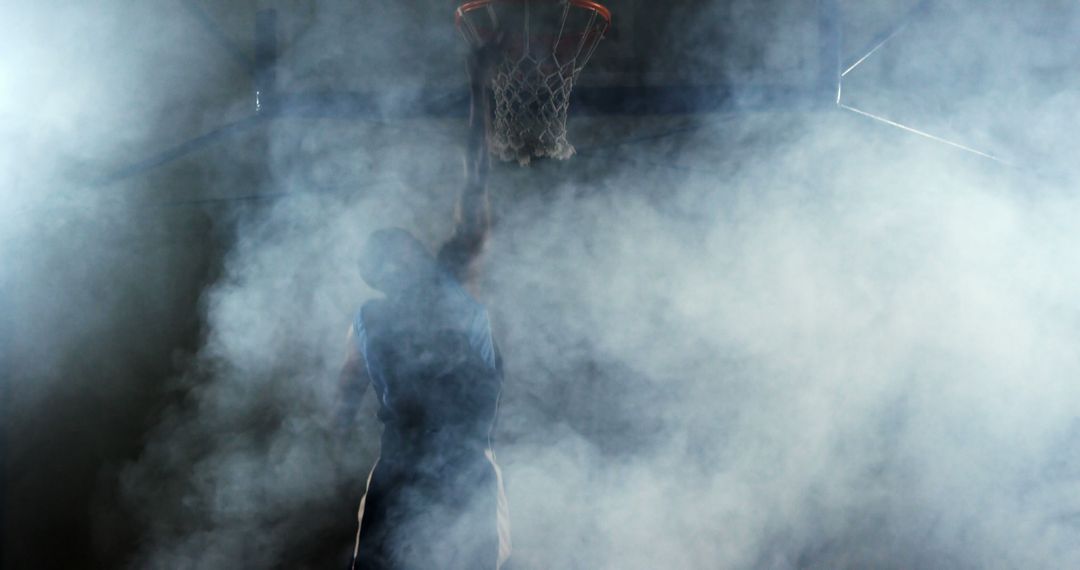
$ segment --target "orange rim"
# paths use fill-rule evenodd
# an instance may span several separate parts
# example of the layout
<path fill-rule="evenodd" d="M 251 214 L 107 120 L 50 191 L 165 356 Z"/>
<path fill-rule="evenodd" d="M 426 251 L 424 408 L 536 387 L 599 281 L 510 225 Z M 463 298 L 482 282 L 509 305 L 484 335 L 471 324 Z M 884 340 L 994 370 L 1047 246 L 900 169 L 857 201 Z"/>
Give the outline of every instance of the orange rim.
<path fill-rule="evenodd" d="M 459 27 L 463 18 L 468 13 L 495 3 L 501 0 L 471 0 L 458 7 L 455 13 L 455 22 Z M 587 0 L 569 0 L 572 5 L 594 11 L 610 24 L 611 20 L 611 11 L 606 7 L 598 2 Z"/>

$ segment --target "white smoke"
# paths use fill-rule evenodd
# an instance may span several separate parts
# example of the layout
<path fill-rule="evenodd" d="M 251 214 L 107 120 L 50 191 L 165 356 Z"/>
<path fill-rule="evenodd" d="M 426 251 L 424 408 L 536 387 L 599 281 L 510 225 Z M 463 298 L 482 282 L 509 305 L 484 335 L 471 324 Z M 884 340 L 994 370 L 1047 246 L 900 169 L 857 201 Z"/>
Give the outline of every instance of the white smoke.
<path fill-rule="evenodd" d="M 1012 169 L 836 112 L 813 116 L 773 112 L 724 121 L 650 143 L 585 153 L 574 162 L 499 173 L 493 181 L 500 221 L 490 256 L 486 289 L 508 364 L 498 451 L 508 478 L 518 568 L 793 567 L 1066 567 L 1077 564 L 1074 468 L 1065 460 L 1075 428 L 1075 336 L 1073 254 L 1080 236 L 1068 225 L 1078 206 L 1060 179 L 1032 178 Z M 199 393 L 198 439 L 221 437 L 210 419 L 273 412 L 314 426 L 330 392 L 311 387 L 333 376 L 349 311 L 366 295 L 351 264 L 355 248 L 376 225 L 405 225 L 433 244 L 446 233 L 456 173 L 438 165 L 454 162 L 453 131 L 438 137 L 366 129 L 353 140 L 337 124 L 304 139 L 311 164 L 288 172 L 302 179 L 324 169 L 348 177 L 351 165 L 367 165 L 363 172 L 410 172 L 400 187 L 362 201 L 322 199 L 280 203 L 248 225 L 207 308 L 211 335 L 204 355 L 223 366 Z M 213 517 L 202 533 L 164 544 L 202 566 L 251 555 L 237 535 L 269 533 L 253 543 L 266 564 L 285 554 L 279 528 L 251 521 L 298 511 L 294 498 L 325 499 L 330 455 L 304 456 L 304 469 L 275 473 L 273 449 L 309 449 L 322 437 L 283 420 L 268 441 L 213 446 L 209 463 L 196 463 L 193 498 L 219 497 L 253 506 L 237 511 L 210 503 L 198 511 Z M 954 82 L 930 86 L 952 94 L 958 109 L 997 109 L 996 94 L 965 90 L 965 81 L 996 79 L 994 73 L 961 72 Z M 989 145 L 1003 140 L 976 129 L 994 114 L 967 115 L 968 132 Z M 962 44 L 971 34 L 949 43 L 957 61 L 986 55 Z M 910 107 L 903 92 L 876 101 L 904 113 Z M 617 131 L 620 120 L 578 125 L 581 132 Z M 340 151 L 342 138 L 355 141 L 358 157 Z M 975 21 L 1007 23 L 1005 15 L 993 11 Z M 1025 124 L 1019 113 L 991 126 Z M 1020 54 L 1004 68 L 1026 70 Z M 165 446 L 176 444 L 172 428 L 163 431 Z M 169 566 L 159 549 L 149 560 Z M 419 164 L 405 155 L 433 157 Z M 900 69 L 920 70 L 918 59 Z"/>
<path fill-rule="evenodd" d="M 1071 3 L 1048 1 L 1025 6 L 946 1 L 923 15 L 844 81 L 849 104 L 1004 156 L 1012 168 L 834 109 L 806 112 L 752 109 L 706 117 L 573 119 L 572 137 L 582 153 L 570 162 L 499 168 L 491 181 L 499 217 L 482 286 L 508 368 L 496 448 L 507 479 L 517 568 L 1068 568 L 1080 565 L 1076 387 L 1080 236 L 1073 161 L 1077 14 Z M 139 538 L 133 568 L 295 567 L 348 556 L 355 503 L 375 452 L 379 426 L 369 414 L 349 447 L 340 449 L 326 429 L 347 328 L 354 311 L 372 294 L 360 281 L 354 258 L 367 233 L 381 226 L 404 226 L 433 247 L 448 234 L 460 172 L 461 119 L 355 121 L 282 117 L 255 134 L 267 143 L 271 168 L 263 189 L 288 196 L 235 210 L 218 223 L 235 234 L 216 281 L 201 298 L 204 339 L 183 373 L 169 384 L 177 400 L 159 414 L 139 455 L 120 470 L 103 469 L 104 485 L 119 488 Z M 321 6 L 282 58 L 282 90 L 380 86 L 399 73 L 405 85 L 443 85 L 462 71 L 422 58 L 432 44 L 451 50 L 451 32 L 423 42 L 435 24 L 403 5 L 379 3 L 377 11 Z M 133 231 L 124 206 L 92 225 L 114 256 L 89 256 L 85 275 L 65 271 L 55 290 L 71 294 L 79 281 L 99 284 L 57 309 L 40 299 L 20 305 L 18 322 L 62 323 L 79 314 L 73 352 L 97 331 L 126 331 L 117 344 L 138 347 L 148 328 L 108 325 L 133 311 L 130 299 L 153 300 L 152 287 L 123 286 L 125 269 L 159 268 L 158 288 L 193 265 L 183 257 L 120 253 Z M 776 2 L 774 11 L 735 2 L 678 14 L 655 46 L 706 62 L 711 17 L 726 17 L 748 43 L 711 67 L 724 80 L 756 79 L 815 39 L 816 27 Z M 54 103 L 79 114 L 40 112 L 5 124 L 3 166 L 31 163 L 42 173 L 59 134 L 24 145 L 15 133 L 41 133 L 54 117 L 89 117 L 83 95 Z M 55 173 L 28 185 L 5 174 L 3 259 L 15 260 L 33 245 L 31 226 L 50 216 L 20 217 L 30 188 L 51 187 Z M 201 191 L 235 193 L 253 156 L 234 141 L 196 159 Z M 36 98 L 11 99 L 9 85 L 33 85 L 31 67 L 4 65 L 25 74 L 2 76 L 5 121 Z M 91 250 L 80 245 L 15 280 L 19 292 L 50 282 L 49 269 Z M 65 368 L 35 342 L 23 340 L 24 360 Z M 80 124 L 57 125 L 56 133 L 85 132 L 79 144 L 110 138 Z M 98 313 L 86 307 L 112 285 L 117 291 Z M 804 82 L 809 63 L 801 60 L 782 77 Z M 101 351 L 101 362 L 136 358 L 118 348 Z M 117 380 L 100 391 L 118 397 L 133 385 Z M 97 65 L 87 71 L 91 87 L 106 71 Z M 37 96 L 61 81 L 49 76 Z M 675 123 L 680 132 L 652 137 Z"/>

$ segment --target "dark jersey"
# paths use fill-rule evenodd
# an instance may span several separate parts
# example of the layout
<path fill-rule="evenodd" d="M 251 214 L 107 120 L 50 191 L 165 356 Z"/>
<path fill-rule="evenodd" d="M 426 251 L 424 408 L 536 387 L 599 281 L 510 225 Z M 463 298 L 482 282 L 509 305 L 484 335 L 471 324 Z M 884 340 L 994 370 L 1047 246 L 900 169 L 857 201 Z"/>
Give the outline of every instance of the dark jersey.
<path fill-rule="evenodd" d="M 421 312 L 395 310 L 382 301 L 370 301 L 359 311 L 354 324 L 357 347 L 365 360 L 368 374 L 379 402 L 379 418 L 388 429 L 411 430 L 455 429 L 464 427 L 464 423 L 490 423 L 494 421 L 495 407 L 501 382 L 487 311 L 464 290 L 453 277 L 443 274 L 431 295 L 436 298 L 423 300 L 433 309 Z"/>
<path fill-rule="evenodd" d="M 355 568 L 375 569 L 404 568 L 496 568 L 509 549 L 501 479 L 490 448 L 490 437 L 497 413 L 501 376 L 487 312 L 452 276 L 444 273 L 430 298 L 422 300 L 420 309 L 390 306 L 388 301 L 367 302 L 355 318 L 355 337 L 379 404 L 379 417 L 384 426 L 379 460 L 370 478 L 361 513 Z"/>

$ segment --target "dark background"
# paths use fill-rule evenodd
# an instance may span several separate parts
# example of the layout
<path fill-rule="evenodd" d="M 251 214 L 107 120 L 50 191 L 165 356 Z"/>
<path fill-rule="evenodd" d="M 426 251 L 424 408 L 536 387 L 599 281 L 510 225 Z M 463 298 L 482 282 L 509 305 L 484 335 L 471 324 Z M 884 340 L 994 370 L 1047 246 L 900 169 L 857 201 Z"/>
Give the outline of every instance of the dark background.
<path fill-rule="evenodd" d="M 177 0 L 73 7 L 62 3 L 16 3 L 1 9 L 12 47 L 3 54 L 4 182 L 0 288 L 0 364 L 2 368 L 3 568 L 238 567 L 337 568 L 349 546 L 371 442 L 350 460 L 326 459 L 341 470 L 309 495 L 272 486 L 262 490 L 275 507 L 223 506 L 235 494 L 196 467 L 234 444 L 268 451 L 296 413 L 312 417 L 324 410 L 323 397 L 279 388 L 292 382 L 331 383 L 338 347 L 273 353 L 266 370 L 237 358 L 235 322 L 307 337 L 315 347 L 336 343 L 355 301 L 368 294 L 348 267 L 324 304 L 303 284 L 266 289 L 332 307 L 314 330 L 287 320 L 236 318 L 229 300 L 277 263 L 319 284 L 326 268 L 310 258 L 333 249 L 325 264 L 344 263 L 375 217 L 408 225 L 433 244 L 448 227 L 465 114 L 463 48 L 452 26 L 452 2 L 206 2 Z M 1024 185 L 1067 186 L 1071 167 L 1055 117 L 1068 116 L 1069 71 L 1075 71 L 1075 7 L 1057 1 L 1024 11 L 1000 3 L 692 0 L 669 3 L 613 0 L 614 26 L 581 79 L 570 131 L 581 155 L 570 162 L 496 171 L 497 205 L 505 224 L 487 287 L 516 387 L 507 389 L 507 480 L 545 480 L 530 469 L 559 471 L 554 459 L 540 469 L 524 461 L 542 432 L 550 443 L 580 442 L 598 467 L 580 477 L 600 487 L 615 467 L 681 444 L 710 469 L 749 449 L 789 456 L 748 439 L 713 450 L 724 433 L 741 433 L 737 401 L 765 391 L 784 401 L 801 382 L 760 388 L 752 380 L 815 364 L 778 362 L 747 331 L 689 334 L 705 318 L 680 305 L 690 293 L 637 304 L 633 318 L 608 316 L 598 298 L 636 297 L 639 289 L 600 292 L 596 282 L 529 281 L 538 266 L 574 279 L 588 262 L 651 284 L 677 282 L 692 258 L 665 266 L 663 247 L 694 252 L 712 247 L 712 211 L 734 225 L 749 200 L 804 206 L 826 218 L 863 203 L 836 189 L 895 184 L 897 188 L 974 187 L 1005 195 Z M 965 542 L 965 523 L 948 526 L 920 553 L 914 531 L 869 539 L 859 533 L 885 519 L 906 530 L 951 517 L 853 498 L 854 506 L 817 488 L 805 492 L 846 514 L 811 540 L 804 528 L 749 524 L 751 554 L 727 560 L 737 567 L 854 567 L 907 553 L 917 566 L 976 567 L 993 558 L 991 530 Z M 669 335 L 687 377 L 727 369 L 713 415 L 668 402 L 693 397 L 699 384 L 657 384 L 662 361 L 609 326 L 651 320 L 691 338 L 724 338 L 718 346 Z M 845 79 L 845 102 L 994 156 L 990 159 L 837 108 L 837 75 L 905 22 L 903 33 Z M 1063 392 L 1048 391 L 1018 412 L 987 413 L 1008 425 L 1047 405 L 1058 422 L 1036 433 L 1042 449 L 1068 445 L 1073 413 L 1051 406 Z M 890 494 L 905 488 L 908 474 L 948 471 L 949 462 L 925 462 L 901 441 L 895 454 L 874 464 Z M 899 415 L 864 421 L 875 434 L 893 431 L 923 392 L 882 389 L 860 412 L 888 409 Z M 1023 299 L 1045 297 L 1074 311 L 1071 289 L 1050 279 L 1020 284 Z M 319 234 L 321 214 L 358 209 L 367 218 L 349 233 Z M 715 267 L 773 284 L 789 274 L 772 266 L 758 274 L 746 259 L 726 258 Z M 541 567 L 527 531 L 542 525 L 522 498 L 522 567 Z M 1072 234 L 1063 229 L 1037 267 L 1064 264 Z M 244 374 L 266 378 L 232 410 L 221 411 Z M 1075 551 L 1039 547 L 1026 568 L 1074 559 Z M 789 347 L 781 332 L 800 326 L 762 318 L 761 335 Z M 744 193 L 787 187 L 814 188 L 824 203 L 800 191 L 764 200 Z M 802 235 L 793 241 L 861 260 L 843 245 Z M 888 269 L 871 268 L 866 279 L 882 291 L 899 279 Z M 617 562 L 586 547 L 580 567 L 617 567 Z M 963 283 L 967 273 L 943 256 L 947 270 L 933 283 Z M 1056 329 L 1031 343 L 1057 346 L 1074 336 Z M 921 234 L 906 242 L 902 226 L 898 259 L 923 247 Z M 331 446 L 305 423 L 295 441 Z M 862 219 L 887 224 L 892 198 Z M 827 454 L 865 453 L 841 436 Z M 1067 377 L 1069 358 L 1032 376 Z M 651 258 L 653 269 L 616 264 L 620 256 Z M 993 251 L 1029 251 L 1004 235 Z M 282 236 L 325 236 L 296 249 Z M 222 528 L 239 543 L 222 546 L 209 537 Z M 1036 310 L 1021 302 L 1015 319 L 1027 324 Z M 762 237 L 750 249 L 784 256 Z M 830 316 L 806 326 L 828 337 Z M 931 361 L 955 348 L 923 347 Z M 883 362 L 882 368 L 907 378 L 911 369 Z M 975 341 L 981 354 L 996 352 L 995 341 Z M 848 155 L 843 167 L 827 168 L 824 160 Z M 1050 477 L 1073 480 L 1070 463 Z M 955 377 L 978 377 L 980 367 L 954 372 Z M 814 510 L 776 517 L 800 522 Z M 955 361 L 980 361 L 959 348 Z M 272 541 L 283 552 L 262 558 Z M 867 448 L 888 448 L 885 435 Z M 596 532 L 618 516 L 589 525 Z M 929 242 L 951 243 L 946 231 Z"/>

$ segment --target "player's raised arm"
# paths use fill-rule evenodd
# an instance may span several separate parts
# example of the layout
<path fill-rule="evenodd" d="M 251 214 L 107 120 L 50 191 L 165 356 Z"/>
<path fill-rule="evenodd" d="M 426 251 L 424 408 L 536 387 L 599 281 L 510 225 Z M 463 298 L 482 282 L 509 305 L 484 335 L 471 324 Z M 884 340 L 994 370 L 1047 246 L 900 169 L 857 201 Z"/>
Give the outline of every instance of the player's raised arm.
<path fill-rule="evenodd" d="M 459 196 L 455 213 L 455 226 L 453 235 L 441 248 L 438 255 L 439 260 L 461 283 L 470 281 L 469 269 L 482 251 L 491 227 L 491 216 L 488 192 L 488 177 L 490 169 L 489 137 L 491 131 L 492 109 L 492 97 L 490 83 L 494 46 L 475 50 L 470 54 L 468 63 L 471 101 L 469 119 L 469 128 L 465 151 L 465 183 Z"/>

